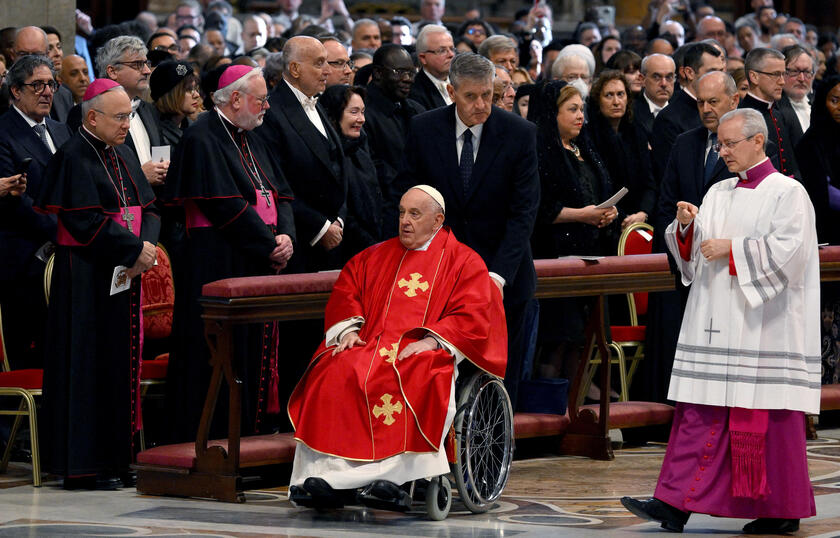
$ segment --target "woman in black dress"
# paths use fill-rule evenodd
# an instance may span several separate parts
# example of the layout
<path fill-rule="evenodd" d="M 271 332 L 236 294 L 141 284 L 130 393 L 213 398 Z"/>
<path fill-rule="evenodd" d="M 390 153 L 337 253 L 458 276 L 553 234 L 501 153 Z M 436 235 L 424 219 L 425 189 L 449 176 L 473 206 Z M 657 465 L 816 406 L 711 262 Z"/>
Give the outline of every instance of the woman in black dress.
<path fill-rule="evenodd" d="M 348 178 L 347 217 L 344 240 L 347 259 L 364 249 L 383 240 L 386 236 L 386 225 L 393 229 L 397 223 L 382 223 L 382 216 L 384 202 L 377 178 L 376 171 L 369 152 L 366 135 L 363 128 L 365 121 L 365 102 L 366 92 L 364 88 L 355 86 L 337 85 L 327 89 L 319 99 L 333 125 L 340 134 L 344 156 L 344 168 Z"/>
<path fill-rule="evenodd" d="M 160 64 L 150 76 L 150 83 L 151 96 L 160 116 L 161 135 L 166 145 L 175 146 L 180 140 L 183 132 L 195 117 L 203 110 L 201 97 L 199 89 L 199 79 L 194 73 L 192 66 L 184 61 L 167 61 Z"/>

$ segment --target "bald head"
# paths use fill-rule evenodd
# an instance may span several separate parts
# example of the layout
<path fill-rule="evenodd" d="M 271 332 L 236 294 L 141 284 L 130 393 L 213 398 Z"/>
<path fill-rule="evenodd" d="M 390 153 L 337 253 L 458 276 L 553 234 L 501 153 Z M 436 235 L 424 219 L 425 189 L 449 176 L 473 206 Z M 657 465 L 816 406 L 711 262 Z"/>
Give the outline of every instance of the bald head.
<path fill-rule="evenodd" d="M 325 46 L 317 39 L 309 36 L 295 36 L 288 40 L 283 49 L 283 53 L 285 62 L 284 77 L 289 83 L 309 97 L 324 91 L 330 71 L 329 65 L 326 61 L 327 53 Z"/>
<path fill-rule="evenodd" d="M 720 118 L 728 112 L 737 108 L 740 98 L 734 79 L 727 72 L 713 71 L 704 75 L 695 83 L 694 88 L 697 98 L 697 105 L 701 121 L 706 128 L 713 132 L 717 132 Z"/>
<path fill-rule="evenodd" d="M 48 48 L 48 41 L 46 33 L 40 28 L 33 26 L 27 26 L 19 29 L 16 34 L 13 47 L 14 61 L 25 55 L 36 54 L 46 56 Z"/>
<path fill-rule="evenodd" d="M 697 25 L 697 35 L 696 40 L 713 39 L 720 43 L 724 42 L 726 35 L 726 30 L 725 23 L 718 17 L 713 15 L 702 18 Z"/>
<path fill-rule="evenodd" d="M 80 56 L 74 54 L 64 57 L 60 76 L 62 83 L 68 87 L 73 95 L 75 104 L 81 102 L 83 96 L 90 82 L 88 68 L 85 60 Z"/>

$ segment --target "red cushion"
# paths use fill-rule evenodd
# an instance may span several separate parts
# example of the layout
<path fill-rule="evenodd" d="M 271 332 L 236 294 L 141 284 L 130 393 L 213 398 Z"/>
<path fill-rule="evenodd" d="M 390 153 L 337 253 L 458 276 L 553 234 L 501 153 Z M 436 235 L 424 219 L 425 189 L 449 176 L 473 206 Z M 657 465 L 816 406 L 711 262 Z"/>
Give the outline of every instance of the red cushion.
<path fill-rule="evenodd" d="M 202 289 L 202 295 L 207 296 L 226 298 L 248 297 L 270 295 L 280 295 L 302 293 L 316 293 L 320 292 L 329 293 L 338 277 L 338 271 L 333 272 L 296 274 L 288 275 L 274 275 L 225 279 L 205 284 Z"/>
<path fill-rule="evenodd" d="M 246 467 L 291 462 L 294 456 L 295 444 L 292 433 L 284 433 L 242 437 L 240 441 L 240 467 Z M 141 464 L 160 465 L 160 466 L 191 469 L 195 467 L 195 442 L 189 442 L 180 444 L 159 446 L 140 452 L 137 456 L 137 462 Z M 223 446 L 227 451 L 227 439 L 209 441 L 208 446 Z"/>
<path fill-rule="evenodd" d="M 599 259 L 597 263 L 572 258 L 535 260 L 534 264 L 538 277 L 577 276 L 647 272 L 655 272 L 670 271 L 666 254 L 649 254 L 647 255 L 621 256 L 607 257 Z"/>
<path fill-rule="evenodd" d="M 0 387 L 9 388 L 20 388 L 30 390 L 38 390 L 42 389 L 43 383 L 43 369 L 23 369 L 21 370 L 15 370 L 8 372 L 0 372 Z"/>
<path fill-rule="evenodd" d="M 631 401 L 610 403 L 609 414 L 609 427 L 619 429 L 664 424 L 670 423 L 673 417 L 674 408 L 666 404 L 651 402 Z M 598 404 L 582 405 L 580 409 L 590 409 L 594 411 L 597 421 L 599 416 L 600 408 Z"/>
<path fill-rule="evenodd" d="M 840 384 L 828 384 L 821 387 L 821 405 L 820 403 L 821 410 L 836 410 L 840 409 Z"/>
<path fill-rule="evenodd" d="M 840 261 L 840 246 L 828 246 L 819 249 L 819 257 L 821 262 L 836 262 Z"/>
<path fill-rule="evenodd" d="M 169 258 L 164 250 L 158 245 L 157 250 L 157 264 L 142 274 L 142 301 L 144 336 L 153 339 L 167 338 L 171 333 L 174 302 L 174 288 L 172 271 Z"/>
<path fill-rule="evenodd" d="M 157 357 L 153 360 L 143 360 L 141 364 L 141 380 L 154 380 L 165 379 L 167 376 L 168 362 L 169 354 L 167 353 Z"/>
<path fill-rule="evenodd" d="M 617 342 L 644 342 L 645 338 L 646 328 L 645 326 L 611 326 L 610 328 L 612 341 Z"/>
<path fill-rule="evenodd" d="M 568 415 L 545 414 L 533 413 L 516 413 L 514 417 L 514 430 L 515 438 L 526 438 L 563 435 L 571 422 Z"/>

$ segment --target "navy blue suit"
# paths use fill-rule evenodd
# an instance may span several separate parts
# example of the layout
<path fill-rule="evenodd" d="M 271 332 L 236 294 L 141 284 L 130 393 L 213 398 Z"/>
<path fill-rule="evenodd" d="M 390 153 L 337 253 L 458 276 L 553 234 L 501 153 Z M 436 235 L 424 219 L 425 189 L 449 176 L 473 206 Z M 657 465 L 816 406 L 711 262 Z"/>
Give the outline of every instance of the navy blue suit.
<path fill-rule="evenodd" d="M 482 130 L 469 190 L 465 195 L 459 169 L 456 141 L 455 104 L 413 117 L 406 146 L 406 162 L 400 177 L 400 185 L 403 191 L 415 184 L 426 183 L 438 188 L 446 203 L 446 222 L 459 240 L 474 249 L 484 260 L 489 270 L 505 278 L 504 299 L 508 325 L 509 353 L 506 385 L 515 406 L 517 389 L 521 368 L 524 309 L 532 297 L 537 285 L 530 244 L 530 239 L 539 206 L 540 186 L 537 164 L 535 125 L 513 114 L 494 107 Z"/>
<path fill-rule="evenodd" d="M 652 165 L 654 177 L 658 182 L 662 179 L 671 149 L 677 137 L 681 134 L 702 126 L 697 106 L 696 100 L 683 90 L 676 90 L 668 104 L 655 118 L 652 125 L 652 131 L 650 140 L 652 152 Z"/>
<path fill-rule="evenodd" d="M 45 265 L 34 256 L 44 243 L 55 240 L 56 228 L 56 216 L 37 213 L 33 210 L 33 199 L 37 197 L 48 178 L 44 177 L 45 168 L 52 155 L 37 134 L 16 109 L 10 108 L 0 119 L 0 177 L 14 176 L 25 158 L 32 158 L 27 174 L 27 187 L 25 193 L 19 197 L 6 196 L 0 200 L 0 297 L 2 306 L 7 350 L 14 368 L 40 366 L 40 337 L 47 318 L 41 281 Z M 72 136 L 67 126 L 46 117 L 46 126 L 56 150 Z"/>

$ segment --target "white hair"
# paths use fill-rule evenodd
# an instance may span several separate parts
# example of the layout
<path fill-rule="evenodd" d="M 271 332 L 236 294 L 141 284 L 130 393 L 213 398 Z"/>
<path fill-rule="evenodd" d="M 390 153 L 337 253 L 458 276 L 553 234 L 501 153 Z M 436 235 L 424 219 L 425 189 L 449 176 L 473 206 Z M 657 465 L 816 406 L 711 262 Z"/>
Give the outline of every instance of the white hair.
<path fill-rule="evenodd" d="M 244 75 L 234 82 L 220 89 L 216 90 L 213 94 L 213 102 L 218 106 L 223 106 L 229 103 L 233 92 L 236 91 L 243 92 L 251 79 L 262 75 L 262 68 L 256 67 L 246 74 Z"/>
<path fill-rule="evenodd" d="M 420 53 L 426 52 L 428 39 L 431 34 L 448 34 L 451 38 L 451 34 L 444 26 L 433 24 L 428 24 L 421 29 L 417 36 L 415 46 L 417 52 Z"/>
<path fill-rule="evenodd" d="M 568 66 L 575 62 L 582 62 L 589 71 L 590 77 L 591 78 L 593 70 L 589 65 L 584 57 L 575 53 L 571 53 L 563 56 L 558 56 L 552 65 L 550 74 L 552 80 L 560 79 Z"/>
<path fill-rule="evenodd" d="M 768 135 L 768 131 L 766 123 L 761 113 L 756 110 L 748 108 L 736 109 L 726 113 L 719 119 L 719 126 L 725 122 L 739 118 L 743 118 L 742 132 L 742 136 L 749 138 L 761 133 L 764 138 L 766 146 Z"/>
<path fill-rule="evenodd" d="M 775 35 L 771 37 L 770 43 L 770 47 L 777 50 L 781 50 L 790 45 L 781 45 L 782 41 L 787 40 L 792 40 L 794 44 L 802 44 L 799 40 L 794 34 L 788 33 L 781 33 Z"/>
<path fill-rule="evenodd" d="M 596 65 L 595 58 L 591 50 L 587 47 L 581 44 L 570 44 L 563 48 L 560 52 L 557 58 L 558 60 L 565 56 L 572 55 L 576 55 L 582 58 L 586 62 L 589 72 L 590 77 L 593 77 Z"/>

